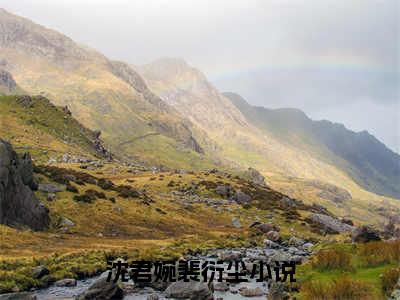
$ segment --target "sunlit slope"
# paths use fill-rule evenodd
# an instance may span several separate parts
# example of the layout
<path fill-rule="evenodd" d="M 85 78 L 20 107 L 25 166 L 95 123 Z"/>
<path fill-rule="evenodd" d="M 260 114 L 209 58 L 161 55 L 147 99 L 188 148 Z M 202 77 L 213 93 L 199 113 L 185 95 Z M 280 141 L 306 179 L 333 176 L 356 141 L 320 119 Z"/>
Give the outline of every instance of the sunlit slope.
<path fill-rule="evenodd" d="M 77 120 L 61 107 L 57 107 L 52 104 L 45 98 L 40 96 L 36 97 L 22 96 L 0 96 L 0 138 L 11 142 L 18 151 L 29 151 L 35 161 L 46 162 L 50 159 L 59 159 L 65 154 L 85 158 L 104 158 L 99 147 L 94 143 L 98 140 L 96 133 L 81 125 Z"/>
<path fill-rule="evenodd" d="M 119 62 L 111 61 L 96 51 L 82 47 L 64 35 L 36 24 L 26 19 L 11 14 L 0 9 L 0 55 L 2 59 L 2 67 L 13 75 L 15 80 L 27 93 L 44 95 L 57 105 L 67 105 L 77 119 L 90 129 L 102 131 L 102 136 L 113 151 L 127 157 L 134 157 L 140 160 L 146 159 L 148 163 L 168 164 L 170 160 L 169 156 L 181 156 L 185 161 L 196 160 L 202 153 L 202 147 L 196 139 L 204 139 L 205 134 L 192 128 L 192 124 L 179 115 L 176 111 L 148 90 L 142 79 L 127 65 Z M 140 157 L 144 150 L 147 157 Z M 154 148 L 155 143 L 162 147 Z"/>
<path fill-rule="evenodd" d="M 335 166 L 344 172 L 365 189 L 375 193 L 400 198 L 400 156 L 393 152 L 366 131 L 357 133 L 349 130 L 340 124 L 335 124 L 328 121 L 314 121 L 307 117 L 302 111 L 294 109 L 269 109 L 262 107 L 253 107 L 237 94 L 224 93 L 246 117 L 248 121 L 261 130 L 271 134 L 282 143 L 309 152 L 320 160 Z"/>

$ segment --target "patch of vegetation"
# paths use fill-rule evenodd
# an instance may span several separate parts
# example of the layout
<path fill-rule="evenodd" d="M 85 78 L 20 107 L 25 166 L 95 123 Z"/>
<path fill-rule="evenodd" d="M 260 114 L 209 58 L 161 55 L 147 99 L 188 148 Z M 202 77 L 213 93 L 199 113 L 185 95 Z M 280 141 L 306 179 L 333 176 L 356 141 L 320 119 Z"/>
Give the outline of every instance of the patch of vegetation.
<path fill-rule="evenodd" d="M 373 300 L 377 300 L 380 299 L 371 294 L 371 285 L 362 281 L 354 279 L 347 277 L 342 277 L 331 281 L 333 282 L 325 283 L 318 281 L 311 281 L 306 283 L 301 286 L 301 291 L 304 299 L 323 300 L 329 299 L 346 300 L 354 300 L 358 299 Z"/>

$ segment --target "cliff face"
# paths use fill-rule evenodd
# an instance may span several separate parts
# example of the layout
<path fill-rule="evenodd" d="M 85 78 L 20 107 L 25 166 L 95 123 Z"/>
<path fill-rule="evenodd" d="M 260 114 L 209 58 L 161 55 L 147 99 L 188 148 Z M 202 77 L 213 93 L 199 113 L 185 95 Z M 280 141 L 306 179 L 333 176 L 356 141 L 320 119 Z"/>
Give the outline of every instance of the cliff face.
<path fill-rule="evenodd" d="M 32 163 L 29 153 L 22 156 L 18 156 L 10 144 L 0 139 L 0 223 L 12 226 L 26 226 L 34 230 L 43 230 L 49 227 L 50 220 L 48 210 L 35 196 L 32 190 L 37 187 L 33 179 L 33 170 Z"/>

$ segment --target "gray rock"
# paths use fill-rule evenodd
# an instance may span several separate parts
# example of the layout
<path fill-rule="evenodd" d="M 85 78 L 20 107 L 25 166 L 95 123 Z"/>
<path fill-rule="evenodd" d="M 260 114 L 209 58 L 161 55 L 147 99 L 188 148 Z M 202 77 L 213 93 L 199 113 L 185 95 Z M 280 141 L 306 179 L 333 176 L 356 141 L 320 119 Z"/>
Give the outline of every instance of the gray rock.
<path fill-rule="evenodd" d="M 311 214 L 308 218 L 308 220 L 312 222 L 321 226 L 321 229 L 325 230 L 328 233 L 340 233 L 353 230 L 353 226 L 343 223 L 339 220 L 330 216 L 322 214 Z"/>
<path fill-rule="evenodd" d="M 314 247 L 314 244 L 312 243 L 305 243 L 302 247 L 303 250 L 306 251 L 311 252 L 313 247 Z"/>
<path fill-rule="evenodd" d="M 147 296 L 146 300 L 159 300 L 159 296 L 156 294 L 152 294 L 148 296 Z"/>
<path fill-rule="evenodd" d="M 280 245 L 270 240 L 266 239 L 264 241 L 264 246 L 267 248 L 276 249 L 280 248 Z"/>
<path fill-rule="evenodd" d="M 37 298 L 33 293 L 29 292 L 16 292 L 18 293 L 13 293 L 1 294 L 0 296 L 0 300 L 37 300 Z"/>
<path fill-rule="evenodd" d="M 242 228 L 242 226 L 240 220 L 237 218 L 232 218 L 232 225 L 236 228 Z"/>
<path fill-rule="evenodd" d="M 234 200 L 239 204 L 245 204 L 250 202 L 251 201 L 251 197 L 245 193 L 239 190 L 236 192 Z"/>
<path fill-rule="evenodd" d="M 293 237 L 290 238 L 288 242 L 288 245 L 291 246 L 299 247 L 303 246 L 304 242 L 305 244 L 304 240 L 301 239 L 293 236 Z"/>
<path fill-rule="evenodd" d="M 170 298 L 182 299 L 201 300 L 212 299 L 213 295 L 212 291 L 210 289 L 206 283 L 202 282 L 191 281 L 187 282 L 182 281 L 178 281 L 171 284 L 165 291 L 165 295 Z"/>
<path fill-rule="evenodd" d="M 234 192 L 233 188 L 229 185 L 219 185 L 218 187 L 217 185 L 215 192 L 219 195 L 225 198 L 228 198 L 232 196 Z"/>
<path fill-rule="evenodd" d="M 49 227 L 50 220 L 48 213 L 48 209 L 37 199 L 32 190 L 33 182 L 33 177 L 30 156 L 26 155 L 19 157 L 15 152 L 10 144 L 0 139 L 0 224 L 4 224 L 14 226 L 27 226 L 34 230 L 43 230 Z"/>
<path fill-rule="evenodd" d="M 285 287 L 283 283 L 281 282 L 272 282 L 271 286 L 269 288 L 268 300 L 284 300 L 289 299 L 289 295 L 288 294 L 285 290 Z"/>
<path fill-rule="evenodd" d="M 123 290 L 115 283 L 111 282 L 107 282 L 107 278 L 101 277 L 92 284 L 87 291 L 77 297 L 78 300 L 90 300 L 111 299 L 116 300 L 123 299 Z"/>
<path fill-rule="evenodd" d="M 59 280 L 55 282 L 55 285 L 59 287 L 70 287 L 75 286 L 77 285 L 77 281 L 75 279 L 71 278 L 67 278 L 65 279 Z"/>
<path fill-rule="evenodd" d="M 259 171 L 255 169 L 250 167 L 247 171 L 247 175 L 250 179 L 250 181 L 257 185 L 266 186 L 265 178 Z"/>
<path fill-rule="evenodd" d="M 66 186 L 64 185 L 60 185 L 48 183 L 44 184 L 39 184 L 38 189 L 40 191 L 50 193 L 56 193 L 61 192 L 66 190 Z"/>
<path fill-rule="evenodd" d="M 372 226 L 365 225 L 358 227 L 353 231 L 352 236 L 352 240 L 353 242 L 357 242 L 364 243 L 372 241 L 377 241 L 381 240 L 379 232 L 371 227 Z"/>
<path fill-rule="evenodd" d="M 264 291 L 260 288 L 259 287 L 255 288 L 249 288 L 247 287 L 242 289 L 238 292 L 244 297 L 259 297 L 264 295 Z"/>
<path fill-rule="evenodd" d="M 67 227 L 71 227 L 75 226 L 75 223 L 69 219 L 65 217 L 61 217 L 61 219 L 59 225 L 63 227 L 65 226 Z"/>
<path fill-rule="evenodd" d="M 276 242 L 280 240 L 280 236 L 279 232 L 272 230 L 273 231 L 269 231 L 266 235 L 266 237 L 270 240 L 274 242 Z"/>
<path fill-rule="evenodd" d="M 224 282 L 217 282 L 212 286 L 214 287 L 214 291 L 223 291 L 221 292 L 227 291 L 229 290 L 229 286 L 228 283 Z"/>
<path fill-rule="evenodd" d="M 48 269 L 44 266 L 40 265 L 42 266 L 38 266 L 34 268 L 33 267 L 32 274 L 33 278 L 38 279 L 42 278 L 44 276 L 49 274 L 50 273 Z"/>

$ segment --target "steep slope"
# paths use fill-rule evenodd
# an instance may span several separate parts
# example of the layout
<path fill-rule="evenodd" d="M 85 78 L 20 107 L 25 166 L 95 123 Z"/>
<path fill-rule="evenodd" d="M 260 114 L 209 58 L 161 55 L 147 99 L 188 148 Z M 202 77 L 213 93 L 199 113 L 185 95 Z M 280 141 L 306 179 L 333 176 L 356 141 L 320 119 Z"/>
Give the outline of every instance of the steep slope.
<path fill-rule="evenodd" d="M 19 151 L 29 151 L 35 160 L 39 161 L 46 162 L 50 159 L 59 159 L 65 154 L 71 157 L 111 159 L 111 155 L 104 147 L 102 142 L 99 137 L 101 132 L 95 132 L 88 129 L 79 123 L 71 114 L 67 107 L 56 107 L 47 99 L 41 96 L 32 97 L 28 96 L 0 96 L 0 137 L 13 143 L 15 149 Z"/>
<path fill-rule="evenodd" d="M 202 149 L 194 134 L 199 134 L 200 139 L 205 135 L 198 131 L 192 129 L 192 124 L 180 116 L 176 111 L 150 92 L 140 77 L 128 65 L 111 61 L 96 51 L 82 47 L 64 35 L 2 10 L 0 10 L 0 56 L 3 69 L 11 73 L 18 84 L 28 93 L 44 95 L 57 105 L 68 106 L 74 115 L 88 128 L 102 131 L 104 140 L 112 147 L 113 151 L 131 159 L 146 160 L 154 164 L 168 164 L 173 165 L 177 163 L 172 157 L 182 157 L 184 167 L 192 161 L 203 161 Z"/>
<path fill-rule="evenodd" d="M 22 89 L 19 87 L 10 73 L 2 69 L 0 69 L 0 95 L 4 95 L 19 94 L 23 93 Z"/>
<path fill-rule="evenodd" d="M 294 109 L 270 109 L 252 106 L 237 94 L 231 93 L 224 93 L 241 112 L 246 116 L 247 120 L 260 129 L 272 134 L 283 143 L 300 148 L 312 153 L 320 159 L 335 165 L 346 173 L 361 186 L 367 190 L 376 193 L 393 197 L 400 198 L 400 156 L 389 149 L 374 137 L 365 131 L 357 133 L 347 129 L 343 125 L 325 121 L 314 121 L 307 117 L 302 111 Z"/>
<path fill-rule="evenodd" d="M 197 126 L 206 130 L 217 146 L 214 150 L 214 155 L 232 166 L 241 168 L 251 166 L 265 172 L 281 173 L 291 176 L 331 181 L 338 177 L 343 181 L 348 180 L 334 168 L 311 155 L 306 151 L 281 142 L 274 136 L 265 131 L 261 130 L 248 121 L 239 109 L 235 107 L 228 98 L 223 95 L 207 81 L 206 77 L 198 70 L 190 66 L 180 59 L 163 58 L 149 64 L 135 67 L 144 78 L 151 89 L 169 104 L 186 116 Z"/>

